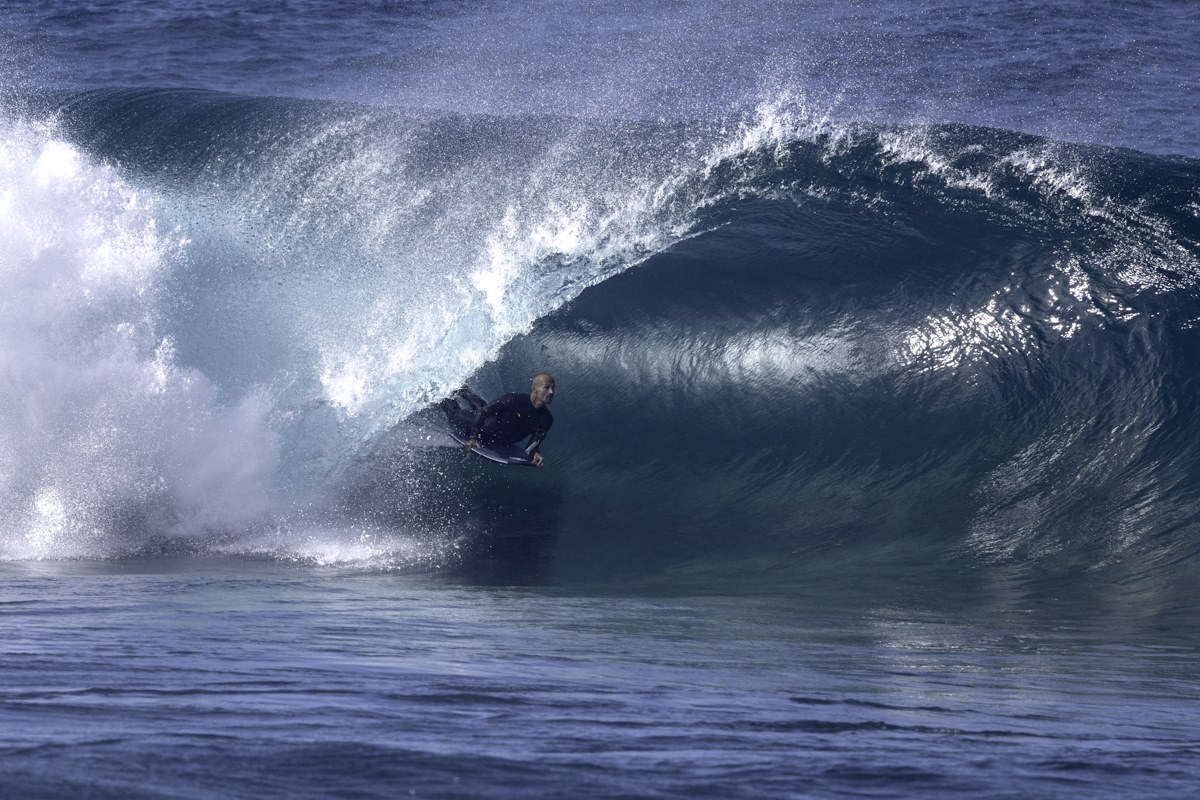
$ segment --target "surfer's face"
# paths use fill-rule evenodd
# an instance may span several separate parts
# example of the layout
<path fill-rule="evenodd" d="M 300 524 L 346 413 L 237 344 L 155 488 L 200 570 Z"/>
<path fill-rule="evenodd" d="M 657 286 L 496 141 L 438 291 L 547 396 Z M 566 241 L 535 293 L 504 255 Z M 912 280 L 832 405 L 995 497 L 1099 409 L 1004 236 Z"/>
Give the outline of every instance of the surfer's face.
<path fill-rule="evenodd" d="M 553 379 L 547 379 L 534 382 L 531 393 L 531 402 L 535 408 L 551 403 L 553 398 L 555 387 Z"/>

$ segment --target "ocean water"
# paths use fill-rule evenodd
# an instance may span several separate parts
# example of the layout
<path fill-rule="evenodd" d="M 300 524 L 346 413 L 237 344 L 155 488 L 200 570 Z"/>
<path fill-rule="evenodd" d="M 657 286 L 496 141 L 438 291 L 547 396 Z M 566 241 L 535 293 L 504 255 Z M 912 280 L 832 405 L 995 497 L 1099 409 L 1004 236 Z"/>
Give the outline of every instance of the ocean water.
<path fill-rule="evenodd" d="M 1194 797 L 1200 784 L 1197 594 L 1200 541 L 1200 427 L 1194 411 L 1200 365 L 1200 12 L 1187 3 L 837 3 L 89 2 L 30 0 L 0 7 L 0 796 L 24 797 Z M 521 389 L 542 370 L 558 380 L 544 470 L 507 469 L 462 453 L 441 433 L 433 404 L 465 382 L 487 397 Z"/>

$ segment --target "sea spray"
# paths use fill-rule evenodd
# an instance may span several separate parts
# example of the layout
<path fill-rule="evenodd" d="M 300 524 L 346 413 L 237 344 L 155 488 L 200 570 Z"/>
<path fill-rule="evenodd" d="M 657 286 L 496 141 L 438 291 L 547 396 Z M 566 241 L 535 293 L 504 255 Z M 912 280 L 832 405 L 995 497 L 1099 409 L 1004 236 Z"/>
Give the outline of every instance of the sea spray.
<path fill-rule="evenodd" d="M 48 125 L 5 117 L 0 122 L 0 370 L 6 387 L 0 395 L 0 523 L 4 558 L 100 556 L 138 550 L 150 536 L 196 535 L 250 519 L 269 507 L 278 446 L 269 422 L 270 398 L 255 391 L 229 406 L 216 401 L 216 389 L 204 374 L 178 364 L 162 313 L 162 285 L 168 271 L 186 268 L 186 236 L 160 224 L 155 196 L 124 181 L 112 167 L 97 162 Z"/>

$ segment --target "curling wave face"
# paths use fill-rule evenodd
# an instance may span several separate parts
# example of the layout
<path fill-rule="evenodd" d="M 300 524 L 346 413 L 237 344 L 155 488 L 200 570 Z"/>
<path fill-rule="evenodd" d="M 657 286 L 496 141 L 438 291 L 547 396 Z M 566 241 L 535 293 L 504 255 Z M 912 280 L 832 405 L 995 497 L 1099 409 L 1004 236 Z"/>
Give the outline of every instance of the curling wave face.
<path fill-rule="evenodd" d="M 984 576 L 1119 571 L 1145 592 L 1180 577 L 1196 547 L 1198 428 L 1187 411 L 1197 364 L 1195 284 L 1200 264 L 1200 169 L 1194 161 L 1075 146 L 983 128 L 841 125 L 785 96 L 722 124 L 627 125 L 389 112 L 353 106 L 199 93 L 102 91 L 67 98 L 54 109 L 57 128 L 8 123 L 3 195 L 30 235 L 5 240 L 9 297 L 23 297 L 21 313 L 3 317 L 10 391 L 4 448 L 32 454 L 7 476 L 6 557 L 104 555 L 130 548 L 131 514 L 200 546 L 393 566 L 446 564 L 490 540 L 535 540 L 536 580 L 604 580 L 609 576 L 700 576 L 708 586 L 734 575 L 786 585 L 839 561 L 964 565 Z M 455 451 L 427 447 L 422 407 L 467 379 L 495 394 L 544 369 L 560 380 L 549 470 L 534 477 L 483 472 Z M 120 386 L 122 415 L 104 415 L 91 400 Z M 79 367 L 36 402 L 44 372 Z M 73 167 L 43 184 L 56 147 Z M 49 256 L 33 240 L 50 238 L 48 224 L 68 233 Z M 79 443 L 104 431 L 113 438 L 96 450 Z M 94 261 L 119 247 L 114 271 Z M 79 434 L 59 437 L 66 418 Z"/>
<path fill-rule="evenodd" d="M 1120 152 L 1080 149 L 980 129 L 860 130 L 786 140 L 781 148 L 753 150 L 756 189 L 718 203 L 704 222 L 712 227 L 632 272 L 594 288 L 506 349 L 498 368 L 509 376 L 536 362 L 574 380 L 564 386 L 559 410 L 587 421 L 567 432 L 582 459 L 561 515 L 583 528 L 572 561 L 586 573 L 620 572 L 635 563 L 709 585 L 790 584 L 819 577 L 832 563 L 854 575 L 877 559 L 894 568 L 941 566 L 1024 585 L 1060 587 L 1063 574 L 1101 574 L 1138 594 L 1172 594 L 1191 579 L 1196 541 L 1196 423 L 1186 409 L 1194 389 L 1197 252 L 1196 165 Z"/>

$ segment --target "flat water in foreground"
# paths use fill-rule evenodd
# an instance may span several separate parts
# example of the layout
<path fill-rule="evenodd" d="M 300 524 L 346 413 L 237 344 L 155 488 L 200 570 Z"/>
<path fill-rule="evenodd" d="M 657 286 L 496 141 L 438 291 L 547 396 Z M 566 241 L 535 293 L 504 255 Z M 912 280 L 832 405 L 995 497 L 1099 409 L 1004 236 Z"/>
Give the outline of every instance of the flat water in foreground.
<path fill-rule="evenodd" d="M 1 566 L 0 795 L 35 797 L 396 797 L 674 797 L 1187 796 L 1200 782 L 1200 657 L 1185 641 L 1097 630 L 1101 625 L 1049 625 L 1012 618 L 983 623 L 885 607 L 832 612 L 795 598 L 585 596 L 455 585 L 424 576 L 356 573 L 232 559 L 182 562 L 9 564 Z"/>

